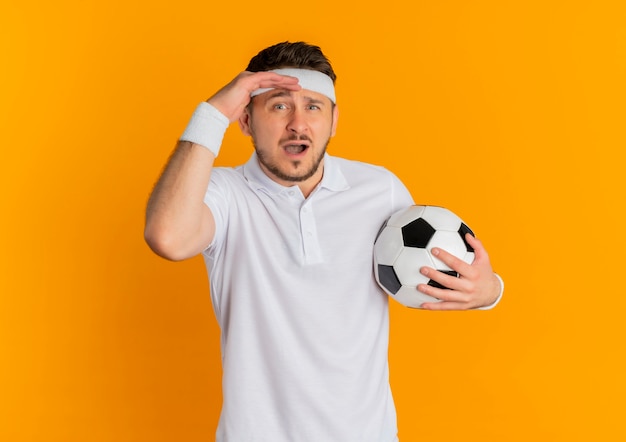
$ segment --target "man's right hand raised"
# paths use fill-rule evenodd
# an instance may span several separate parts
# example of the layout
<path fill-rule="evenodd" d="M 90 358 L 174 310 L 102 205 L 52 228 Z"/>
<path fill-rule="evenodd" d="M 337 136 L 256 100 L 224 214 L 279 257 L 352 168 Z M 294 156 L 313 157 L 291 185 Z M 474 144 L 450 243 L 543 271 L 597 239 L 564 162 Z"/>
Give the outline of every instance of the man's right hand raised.
<path fill-rule="evenodd" d="M 275 88 L 296 91 L 301 89 L 297 78 L 278 74 L 273 72 L 253 72 L 245 71 L 241 73 L 206 101 L 219 110 L 222 114 L 228 118 L 231 123 L 237 121 L 250 101 L 250 94 L 254 91 L 260 88 Z"/>

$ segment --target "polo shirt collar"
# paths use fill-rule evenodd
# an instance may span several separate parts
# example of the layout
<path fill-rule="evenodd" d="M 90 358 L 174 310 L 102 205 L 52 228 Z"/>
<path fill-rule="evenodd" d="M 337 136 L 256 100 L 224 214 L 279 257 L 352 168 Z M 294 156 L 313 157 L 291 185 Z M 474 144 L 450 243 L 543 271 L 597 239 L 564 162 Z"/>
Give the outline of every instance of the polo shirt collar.
<path fill-rule="evenodd" d="M 256 189 L 265 191 L 271 194 L 278 194 L 297 185 L 286 187 L 276 182 L 266 175 L 260 165 L 255 151 L 250 158 L 243 166 L 243 174 L 247 181 L 253 185 Z M 349 189 L 350 187 L 336 159 L 332 156 L 325 154 L 324 161 L 324 173 L 319 188 L 324 188 L 333 191 L 341 191 Z"/>

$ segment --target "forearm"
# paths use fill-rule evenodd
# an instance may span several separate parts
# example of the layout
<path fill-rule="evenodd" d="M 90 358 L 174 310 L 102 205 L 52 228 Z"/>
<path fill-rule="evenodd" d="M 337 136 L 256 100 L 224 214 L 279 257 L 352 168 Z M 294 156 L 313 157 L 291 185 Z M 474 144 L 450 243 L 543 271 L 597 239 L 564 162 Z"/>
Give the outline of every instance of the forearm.
<path fill-rule="evenodd" d="M 149 199 L 146 212 L 145 237 L 147 244 L 159 255 L 170 260 L 181 260 L 197 255 L 211 242 L 215 230 L 213 218 L 203 199 L 209 182 L 215 156 L 212 152 L 203 146 L 187 141 L 179 141 Z"/>

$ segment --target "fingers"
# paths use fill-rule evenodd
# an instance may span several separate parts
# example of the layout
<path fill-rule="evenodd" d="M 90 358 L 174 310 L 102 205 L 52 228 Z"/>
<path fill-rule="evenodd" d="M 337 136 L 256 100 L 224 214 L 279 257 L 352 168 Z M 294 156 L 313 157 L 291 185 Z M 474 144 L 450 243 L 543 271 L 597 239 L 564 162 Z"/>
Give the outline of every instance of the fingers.
<path fill-rule="evenodd" d="M 502 288 L 500 279 L 492 273 L 491 277 L 483 277 L 478 285 L 473 285 L 469 292 L 454 290 L 439 289 L 425 284 L 419 284 L 418 290 L 427 295 L 440 300 L 440 302 L 431 302 L 422 304 L 421 308 L 427 310 L 465 310 L 494 305 L 501 293 Z"/>
<path fill-rule="evenodd" d="M 469 308 L 465 303 L 453 302 L 438 302 L 432 303 L 426 303 L 422 304 L 421 308 L 425 310 L 438 311 L 445 311 L 468 310 Z"/>
<path fill-rule="evenodd" d="M 233 89 L 239 89 L 246 96 L 248 102 L 251 93 L 258 89 L 273 88 L 292 90 L 300 90 L 301 86 L 298 84 L 299 80 L 295 77 L 282 75 L 272 72 L 268 72 L 264 71 L 260 72 L 251 72 L 245 71 L 238 75 L 227 87 L 229 86 Z"/>
<path fill-rule="evenodd" d="M 278 88 L 290 90 L 300 90 L 301 88 L 296 77 L 282 75 L 272 72 L 254 72 L 256 73 L 245 72 L 244 75 L 249 76 L 250 83 L 248 86 L 249 93 L 252 93 L 254 90 L 262 88 Z"/>
<path fill-rule="evenodd" d="M 465 238 L 468 243 L 474 250 L 475 261 L 481 261 L 486 260 L 488 261 L 489 259 L 488 255 L 482 243 L 479 239 L 468 233 Z"/>
<path fill-rule="evenodd" d="M 431 254 L 438 260 L 442 262 L 451 269 L 462 275 L 466 275 L 469 271 L 470 273 L 471 265 L 467 263 L 461 259 L 440 248 L 435 247 L 431 250 Z"/>
<path fill-rule="evenodd" d="M 442 249 L 436 247 L 431 250 L 431 254 L 436 258 L 463 277 L 470 278 L 476 277 L 475 273 L 479 270 L 489 269 L 489 272 L 491 272 L 488 254 L 484 248 L 481 241 L 470 234 L 466 234 L 465 239 L 474 250 L 474 261 L 470 264 Z"/>
<path fill-rule="evenodd" d="M 445 310 L 467 310 L 475 307 L 473 298 L 464 292 L 450 289 L 444 289 L 438 288 L 425 284 L 421 284 L 417 287 L 419 291 L 441 301 L 437 302 L 422 303 L 421 308 L 427 310 L 436 310 L 440 311 Z M 449 278 L 458 280 L 460 279 L 450 276 Z"/>
<path fill-rule="evenodd" d="M 473 299 L 471 293 L 473 289 L 472 285 L 468 280 L 446 274 L 430 268 L 421 268 L 421 273 L 430 279 L 442 285 L 444 288 L 435 287 L 428 284 L 419 284 L 417 288 L 419 291 L 429 296 L 440 300 L 442 302 L 428 303 L 423 304 L 421 308 L 433 310 L 457 310 L 471 308 Z"/>
<path fill-rule="evenodd" d="M 444 289 L 420 283 L 417 288 L 420 292 L 440 300 L 440 302 L 422 304 L 422 308 L 430 310 L 464 310 L 492 304 L 499 294 L 500 284 L 493 272 L 487 253 L 479 240 L 468 234 L 466 239 L 473 248 L 475 257 L 471 265 L 439 248 L 433 248 L 431 252 L 436 258 L 458 273 L 458 277 L 446 274 L 429 267 L 424 267 L 419 270 L 424 275 L 448 289 Z"/>
<path fill-rule="evenodd" d="M 300 90 L 301 88 L 296 77 L 286 76 L 271 72 L 253 72 L 244 71 L 206 101 L 214 106 L 232 122 L 237 121 L 250 101 L 250 94 L 257 89 L 266 88 L 277 88 L 295 91 Z"/>
<path fill-rule="evenodd" d="M 470 280 L 427 267 L 420 268 L 420 273 L 429 279 L 439 284 L 444 287 L 443 289 L 435 286 L 430 286 L 427 284 L 423 284 L 431 296 L 434 291 L 441 295 L 451 291 L 466 291 L 471 290 L 471 285 Z M 442 299 L 439 295 L 435 297 Z"/>

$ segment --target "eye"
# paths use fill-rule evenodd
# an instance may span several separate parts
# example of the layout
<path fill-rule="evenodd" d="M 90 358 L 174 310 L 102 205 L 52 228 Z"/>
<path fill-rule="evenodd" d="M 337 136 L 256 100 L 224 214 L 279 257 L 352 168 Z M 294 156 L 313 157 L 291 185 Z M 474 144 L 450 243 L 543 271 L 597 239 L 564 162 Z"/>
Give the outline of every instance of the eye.
<path fill-rule="evenodd" d="M 287 109 L 287 106 L 283 103 L 278 103 L 273 106 L 274 109 L 279 110 L 283 110 Z"/>
<path fill-rule="evenodd" d="M 314 104 L 311 104 L 307 106 L 307 109 L 310 110 L 319 110 L 320 108 L 319 106 Z"/>

